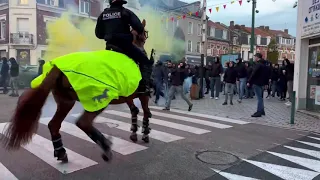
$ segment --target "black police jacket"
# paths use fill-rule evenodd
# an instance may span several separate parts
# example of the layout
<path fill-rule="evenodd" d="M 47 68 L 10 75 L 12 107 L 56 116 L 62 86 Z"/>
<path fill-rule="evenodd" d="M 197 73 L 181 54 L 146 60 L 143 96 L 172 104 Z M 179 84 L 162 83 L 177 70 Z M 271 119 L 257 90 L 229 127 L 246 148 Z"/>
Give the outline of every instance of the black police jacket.
<path fill-rule="evenodd" d="M 142 34 L 144 30 L 144 28 L 141 22 L 137 16 L 131 11 L 125 8 L 120 5 L 113 5 L 109 8 L 106 8 L 100 15 L 97 20 L 97 22 L 95 30 L 96 37 L 100 39 L 104 39 L 106 41 L 120 39 L 126 39 L 130 41 L 132 41 L 132 35 L 130 31 L 130 25 L 138 34 Z"/>

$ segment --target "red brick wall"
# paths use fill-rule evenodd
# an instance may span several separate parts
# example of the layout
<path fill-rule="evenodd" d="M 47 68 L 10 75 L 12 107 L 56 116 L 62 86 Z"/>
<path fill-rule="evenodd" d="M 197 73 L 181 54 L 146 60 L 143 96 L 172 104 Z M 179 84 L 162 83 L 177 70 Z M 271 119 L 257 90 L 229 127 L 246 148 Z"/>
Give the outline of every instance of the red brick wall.
<path fill-rule="evenodd" d="M 46 32 L 46 23 L 44 21 L 44 16 L 58 17 L 62 14 L 50 12 L 37 9 L 37 41 L 39 45 L 46 45 L 46 41 L 47 37 Z"/>
<path fill-rule="evenodd" d="M 9 9 L 3 9 L 5 10 L 0 10 L 0 15 L 6 14 L 6 20 L 5 24 L 6 22 L 6 26 L 5 33 L 6 31 L 5 38 L 4 40 L 0 40 L 0 44 L 5 44 L 9 43 L 10 36 L 9 27 Z"/>
<path fill-rule="evenodd" d="M 218 56 L 220 55 L 229 53 L 229 43 L 221 41 L 209 40 L 208 43 L 208 48 L 210 49 L 213 56 Z M 227 48 L 224 51 L 222 48 L 223 46 Z M 217 48 L 218 45 L 221 48 Z"/>

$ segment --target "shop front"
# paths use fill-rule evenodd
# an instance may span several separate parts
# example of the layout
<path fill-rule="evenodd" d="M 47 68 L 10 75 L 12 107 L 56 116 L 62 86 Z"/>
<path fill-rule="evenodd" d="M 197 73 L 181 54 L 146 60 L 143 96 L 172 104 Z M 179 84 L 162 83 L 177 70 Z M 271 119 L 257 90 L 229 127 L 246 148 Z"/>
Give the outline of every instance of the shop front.
<path fill-rule="evenodd" d="M 298 5 L 297 25 L 296 58 L 295 64 L 294 85 L 294 90 L 296 91 L 297 109 L 302 109 L 315 112 L 320 112 L 320 0 L 299 0 Z"/>

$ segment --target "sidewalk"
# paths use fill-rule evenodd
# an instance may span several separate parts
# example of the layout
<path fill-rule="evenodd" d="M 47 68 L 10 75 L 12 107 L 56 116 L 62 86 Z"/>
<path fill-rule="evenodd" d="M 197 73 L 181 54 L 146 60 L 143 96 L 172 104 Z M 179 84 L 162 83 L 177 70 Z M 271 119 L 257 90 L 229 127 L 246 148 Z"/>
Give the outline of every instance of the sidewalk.
<path fill-rule="evenodd" d="M 2 94 L 2 91 L 0 94 L 0 123 L 5 122 L 10 120 L 10 116 L 11 117 L 16 106 L 17 100 L 18 102 L 18 97 L 11 97 L 8 95 L 12 92 L 10 92 L 7 94 Z M 23 92 L 22 90 L 18 92 L 21 94 Z"/>
<path fill-rule="evenodd" d="M 259 118 L 252 118 L 251 115 L 256 111 L 257 103 L 257 99 L 244 99 L 241 104 L 236 101 L 238 96 L 233 96 L 235 97 L 233 106 L 229 105 L 225 106 L 221 105 L 224 101 L 224 95 L 220 95 L 220 100 L 210 99 L 208 95 L 204 99 L 198 100 L 193 100 L 192 102 L 194 105 L 192 111 L 200 113 L 208 114 L 221 117 L 225 117 L 247 121 L 254 123 L 272 126 L 294 129 L 306 131 L 320 132 L 320 119 L 302 112 L 296 112 L 295 119 L 295 124 L 293 125 L 290 124 L 290 115 L 291 107 L 287 107 L 284 103 L 286 101 L 280 101 L 276 98 L 264 99 L 266 116 Z M 188 106 L 178 95 L 177 99 L 172 101 L 171 108 L 176 108 L 178 109 L 187 110 Z"/>

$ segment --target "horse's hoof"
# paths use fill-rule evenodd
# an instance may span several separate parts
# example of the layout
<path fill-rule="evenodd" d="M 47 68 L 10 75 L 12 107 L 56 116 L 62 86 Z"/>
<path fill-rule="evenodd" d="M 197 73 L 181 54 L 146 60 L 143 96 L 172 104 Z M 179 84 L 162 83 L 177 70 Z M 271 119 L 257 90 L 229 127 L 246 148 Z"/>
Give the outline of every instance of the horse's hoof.
<path fill-rule="evenodd" d="M 68 158 L 67 153 L 62 154 L 64 155 L 61 154 L 57 159 L 57 160 L 62 162 L 63 163 L 68 163 Z"/>
<path fill-rule="evenodd" d="M 132 134 L 131 133 L 130 138 L 133 142 L 137 142 L 138 140 L 137 134 Z"/>
<path fill-rule="evenodd" d="M 147 135 L 143 135 L 142 139 L 145 143 L 149 143 L 149 136 Z"/>
<path fill-rule="evenodd" d="M 110 151 L 102 154 L 102 157 L 104 161 L 108 162 L 112 160 L 113 154 L 111 150 Z"/>

